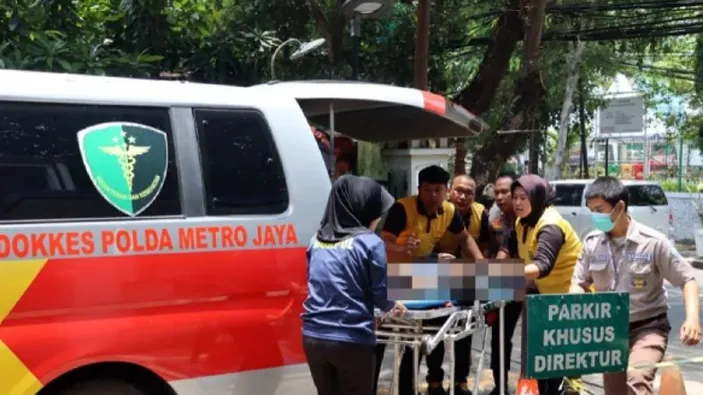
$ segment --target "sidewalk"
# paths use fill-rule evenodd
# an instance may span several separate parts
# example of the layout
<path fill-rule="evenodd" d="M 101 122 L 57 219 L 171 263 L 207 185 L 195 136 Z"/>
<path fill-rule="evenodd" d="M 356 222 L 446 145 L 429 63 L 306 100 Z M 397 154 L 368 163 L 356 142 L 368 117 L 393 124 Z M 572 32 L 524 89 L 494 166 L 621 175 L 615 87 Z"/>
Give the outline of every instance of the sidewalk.
<path fill-rule="evenodd" d="M 591 395 L 604 395 L 602 384 L 602 375 L 598 374 L 585 376 L 584 379 L 587 387 L 585 393 Z M 493 388 L 493 382 L 491 370 L 487 369 L 482 372 L 479 383 L 479 393 L 476 395 L 488 395 Z M 703 394 L 703 382 L 691 380 L 684 380 L 686 390 L 688 395 L 699 394 Z M 510 393 L 514 393 L 518 378 L 518 374 L 511 371 L 509 374 L 509 389 Z M 654 390 L 655 394 L 659 393 L 660 380 L 662 372 L 658 372 L 654 385 Z M 392 395 L 389 388 L 383 385 L 379 387 L 378 395 Z M 467 382 L 472 390 L 475 381 L 475 377 L 471 376 Z M 421 385 L 421 394 L 425 395 L 427 390 L 427 385 L 423 382 Z M 445 379 L 444 387 L 449 389 L 449 381 Z"/>

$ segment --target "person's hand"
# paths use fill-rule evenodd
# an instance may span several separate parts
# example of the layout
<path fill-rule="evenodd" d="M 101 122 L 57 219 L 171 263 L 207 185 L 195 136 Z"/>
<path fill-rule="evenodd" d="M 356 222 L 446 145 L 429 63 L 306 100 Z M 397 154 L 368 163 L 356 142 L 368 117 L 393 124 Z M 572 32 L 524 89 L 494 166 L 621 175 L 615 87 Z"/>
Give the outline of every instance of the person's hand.
<path fill-rule="evenodd" d="M 701 328 L 699 320 L 694 320 L 686 319 L 681 327 L 680 334 L 680 338 L 682 343 L 689 346 L 695 346 L 700 342 L 701 338 Z"/>
<path fill-rule="evenodd" d="M 447 301 L 444 306 L 445 307 L 450 308 L 448 307 L 453 307 L 453 303 L 451 301 Z"/>
<path fill-rule="evenodd" d="M 438 256 L 439 261 L 444 262 L 450 261 L 457 258 L 453 255 L 448 253 L 439 253 Z"/>
<path fill-rule="evenodd" d="M 400 302 L 395 302 L 395 306 L 391 309 L 390 314 L 395 317 L 401 317 L 407 312 L 407 308 Z"/>
<path fill-rule="evenodd" d="M 378 330 L 383 322 L 383 318 L 381 317 L 376 317 L 375 320 L 375 329 Z"/>
<path fill-rule="evenodd" d="M 413 251 L 417 249 L 419 247 L 420 241 L 416 236 L 414 233 L 410 233 L 407 237 L 405 243 L 405 248 L 406 252 L 408 255 L 412 255 Z"/>

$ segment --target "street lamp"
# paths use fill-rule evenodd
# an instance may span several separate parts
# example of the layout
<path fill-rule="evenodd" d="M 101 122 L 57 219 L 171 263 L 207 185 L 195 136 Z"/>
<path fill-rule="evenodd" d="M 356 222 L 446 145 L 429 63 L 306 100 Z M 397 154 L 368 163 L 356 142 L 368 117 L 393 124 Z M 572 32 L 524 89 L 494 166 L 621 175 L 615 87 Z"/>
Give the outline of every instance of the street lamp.
<path fill-rule="evenodd" d="M 356 16 L 360 16 L 364 18 L 376 18 L 381 14 L 391 9 L 393 4 L 393 0 L 346 0 L 342 5 L 342 13 L 349 18 Z"/>
<path fill-rule="evenodd" d="M 325 39 L 323 38 L 316 39 L 312 41 L 303 43 L 299 40 L 294 38 L 290 38 L 278 46 L 274 52 L 271 58 L 270 68 L 271 70 L 271 80 L 275 80 L 275 61 L 278 54 L 281 49 L 287 45 L 291 43 L 295 43 L 298 45 L 298 49 L 290 56 L 290 60 L 296 60 L 304 56 L 320 47 L 325 43 Z"/>
<path fill-rule="evenodd" d="M 342 14 L 350 21 L 350 26 L 352 41 L 352 77 L 354 80 L 358 79 L 358 60 L 360 48 L 360 27 L 361 19 L 371 19 L 380 17 L 384 13 L 390 10 L 393 4 L 393 0 L 338 0 L 342 2 L 341 9 Z"/>

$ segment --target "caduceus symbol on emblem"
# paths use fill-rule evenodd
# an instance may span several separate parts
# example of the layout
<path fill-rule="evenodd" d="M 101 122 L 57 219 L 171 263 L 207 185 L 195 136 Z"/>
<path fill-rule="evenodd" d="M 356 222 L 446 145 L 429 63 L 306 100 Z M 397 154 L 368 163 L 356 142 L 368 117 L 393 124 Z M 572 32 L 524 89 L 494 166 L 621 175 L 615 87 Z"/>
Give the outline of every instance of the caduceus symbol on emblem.
<path fill-rule="evenodd" d="M 127 143 L 119 144 L 117 137 L 112 140 L 118 144 L 111 146 L 101 146 L 101 150 L 108 154 L 116 157 L 122 168 L 123 174 L 131 192 L 135 175 L 134 171 L 136 160 L 136 156 L 146 153 L 150 150 L 150 146 L 135 146 L 136 139 L 132 136 L 128 136 L 126 139 Z M 122 132 L 123 137 L 127 137 L 126 133 Z"/>

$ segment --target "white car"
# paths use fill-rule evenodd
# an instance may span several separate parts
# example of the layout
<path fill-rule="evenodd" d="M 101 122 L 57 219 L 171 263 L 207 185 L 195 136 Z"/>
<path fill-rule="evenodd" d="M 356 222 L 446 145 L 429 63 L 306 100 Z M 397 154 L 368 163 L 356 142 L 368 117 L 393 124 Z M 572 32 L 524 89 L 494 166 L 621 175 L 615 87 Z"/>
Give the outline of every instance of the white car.
<path fill-rule="evenodd" d="M 652 181 L 628 180 L 621 180 L 627 187 L 630 195 L 629 212 L 633 219 L 661 232 L 671 239 L 673 235 L 673 214 L 670 208 L 665 192 L 659 183 Z M 594 180 L 575 179 L 571 180 L 559 180 L 550 182 L 554 189 L 558 199 L 554 206 L 565 219 L 570 222 L 573 228 L 582 239 L 595 228 L 592 224 L 590 211 L 586 206 L 585 191 Z"/>

